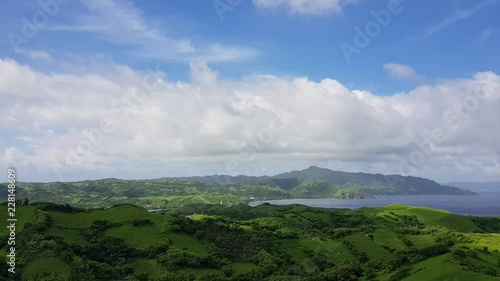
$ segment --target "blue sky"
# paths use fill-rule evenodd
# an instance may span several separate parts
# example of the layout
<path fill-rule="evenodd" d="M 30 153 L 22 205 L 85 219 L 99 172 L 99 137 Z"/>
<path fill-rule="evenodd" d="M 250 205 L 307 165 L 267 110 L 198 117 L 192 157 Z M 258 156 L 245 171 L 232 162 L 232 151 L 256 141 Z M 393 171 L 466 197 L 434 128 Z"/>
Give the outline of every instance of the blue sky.
<path fill-rule="evenodd" d="M 0 143 L 5 165 L 13 161 L 30 173 L 29 180 L 52 180 L 58 177 L 40 161 L 50 156 L 55 165 L 65 167 L 67 179 L 106 177 L 148 177 L 212 173 L 236 173 L 259 174 L 317 165 L 343 170 L 400 173 L 400 159 L 407 157 L 417 148 L 415 139 L 425 131 L 447 126 L 444 112 L 456 104 L 463 104 L 477 91 L 494 91 L 500 66 L 500 0 L 405 1 L 325 0 L 158 1 L 92 0 L 44 0 L 40 1 L 7 1 L 0 12 L 0 34 L 6 39 L 0 47 L 1 71 L 5 78 L 0 80 L 1 107 L 5 112 L 0 127 L 4 131 Z M 500 136 L 492 132 L 498 110 L 496 98 L 465 117 L 458 130 L 450 131 L 449 139 L 412 173 L 445 181 L 459 176 L 468 180 L 499 179 L 500 153 L 496 144 Z M 90 150 L 79 165 L 68 164 L 68 154 L 85 131 L 95 127 L 110 112 L 109 103 L 136 89 L 141 89 L 140 81 L 152 70 L 159 75 L 154 78 L 160 85 L 149 102 L 136 104 L 143 114 L 108 135 L 102 143 Z M 281 104 L 302 119 L 257 152 L 260 158 L 237 171 L 227 171 L 227 162 L 241 158 L 249 139 L 258 135 Z M 484 139 L 485 143 L 480 143 L 466 135 L 473 127 Z M 151 157 L 145 146 L 158 150 L 165 149 L 165 157 Z M 150 128 L 126 132 L 125 128 L 134 128 L 134 122 L 146 122 Z M 317 112 L 331 112 L 319 117 L 314 110 L 298 108 L 309 102 L 318 107 Z M 357 44 L 360 29 L 370 41 L 365 47 Z M 193 110 L 184 115 L 171 103 L 175 101 Z M 152 130 L 163 126 L 168 127 L 169 135 L 154 135 Z M 347 58 L 341 46 L 349 46 L 358 50 Z M 351 141 L 360 137 L 369 140 L 365 146 Z M 129 171 L 150 162 L 152 169 Z M 239 107 L 242 98 L 255 113 Z M 131 162 L 127 169 L 119 165 L 120 159 Z M 124 150 L 111 153 L 109 148 L 122 146 Z M 25 114 L 14 112 L 14 108 L 27 108 Z M 374 14 L 389 16 L 383 23 Z M 137 163 L 127 157 L 130 153 L 138 156 Z M 188 130 L 199 130 L 201 135 L 187 134 Z M 309 141 L 316 149 L 300 146 Z M 339 129 L 349 136 L 338 138 Z M 273 158 L 277 164 L 263 164 Z M 283 154 L 298 155 L 291 160 Z M 161 143 L 154 143 L 149 139 L 160 139 Z M 336 103 L 328 104 L 335 95 Z M 486 147 L 480 156 L 477 150 Z"/>
<path fill-rule="evenodd" d="M 397 63 L 411 66 L 420 76 L 433 80 L 470 76 L 477 71 L 498 71 L 500 60 L 498 49 L 500 37 L 499 1 L 401 1 L 402 12 L 393 16 L 388 25 L 384 27 L 359 54 L 353 54 L 350 64 L 345 58 L 339 46 L 343 42 L 353 44 L 355 26 L 364 29 L 374 18 L 369 12 L 387 10 L 388 1 L 357 1 L 340 6 L 343 11 L 333 11 L 320 14 L 296 12 L 284 4 L 268 9 L 263 8 L 248 0 L 242 0 L 240 4 L 222 13 L 222 20 L 217 12 L 215 1 L 135 1 L 128 4 L 118 2 L 138 14 L 138 21 L 128 24 L 142 24 L 147 29 L 156 30 L 160 36 L 180 40 L 188 40 L 200 48 L 205 48 L 212 43 L 250 49 L 255 53 L 212 63 L 212 67 L 225 76 L 234 77 L 257 73 L 271 73 L 279 75 L 306 76 L 316 81 L 329 77 L 334 77 L 346 85 L 365 88 L 378 94 L 385 95 L 408 90 L 415 86 L 418 81 L 399 81 L 388 76 L 382 67 L 387 63 Z M 141 69 L 152 64 L 159 65 L 168 72 L 170 77 L 181 79 L 189 79 L 189 69 L 184 61 L 179 61 L 175 58 L 165 58 L 159 61 L 158 56 L 148 57 L 149 52 L 136 47 L 133 41 L 106 38 L 110 35 L 96 29 L 108 15 L 116 15 L 111 9 L 97 13 L 77 0 L 61 5 L 61 11 L 49 19 L 49 23 L 29 43 L 19 45 L 26 49 L 42 50 L 57 58 L 66 58 L 71 56 L 92 57 L 97 55 L 110 56 L 115 61 Z M 12 32 L 22 35 L 23 17 L 30 19 L 40 8 L 36 1 L 9 1 L 0 12 L 2 23 L 0 30 L 4 35 Z M 7 43 L 0 51 L 0 55 L 15 57 L 21 61 L 25 59 L 22 54 L 16 54 Z M 118 23 L 108 31 L 113 32 L 120 28 Z M 40 68 L 48 72 L 52 66 L 44 66 Z"/>

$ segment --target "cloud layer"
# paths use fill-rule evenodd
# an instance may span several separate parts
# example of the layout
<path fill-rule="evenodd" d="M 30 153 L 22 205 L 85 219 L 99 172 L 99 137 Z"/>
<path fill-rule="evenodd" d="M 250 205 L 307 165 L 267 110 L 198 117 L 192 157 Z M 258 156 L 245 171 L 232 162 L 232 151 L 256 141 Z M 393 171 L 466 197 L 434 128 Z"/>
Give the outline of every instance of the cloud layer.
<path fill-rule="evenodd" d="M 41 73 L 10 59 L 0 59 L 0 127 L 4 133 L 0 145 L 0 153 L 4 166 L 13 165 L 26 172 L 26 180 L 80 179 L 94 175 L 132 176 L 139 175 L 143 177 L 210 173 L 257 174 L 278 172 L 290 168 L 316 164 L 343 170 L 391 173 L 408 173 L 447 180 L 460 175 L 500 179 L 500 134 L 497 127 L 500 119 L 500 76 L 490 72 L 478 73 L 470 79 L 453 80 L 419 87 L 410 92 L 384 97 L 360 90 L 351 90 L 332 78 L 316 82 L 304 77 L 289 79 L 272 76 L 255 76 L 227 81 L 204 63 L 191 64 L 192 82 L 168 81 L 164 73 L 157 71 L 147 73 L 135 71 L 123 65 L 110 65 L 83 76 L 70 73 Z"/>

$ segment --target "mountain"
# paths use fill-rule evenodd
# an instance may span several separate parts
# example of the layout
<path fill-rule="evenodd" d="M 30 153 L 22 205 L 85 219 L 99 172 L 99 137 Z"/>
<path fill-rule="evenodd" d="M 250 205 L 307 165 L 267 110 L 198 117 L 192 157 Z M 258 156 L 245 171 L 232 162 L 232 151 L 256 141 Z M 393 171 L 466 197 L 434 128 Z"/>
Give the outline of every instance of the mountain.
<path fill-rule="evenodd" d="M 364 195 L 364 197 L 380 194 L 391 195 L 435 195 L 439 194 L 454 195 L 472 195 L 474 193 L 466 189 L 443 185 L 431 180 L 423 178 L 409 176 L 360 173 L 351 173 L 331 170 L 314 166 L 308 168 L 300 171 L 294 171 L 276 175 L 272 178 L 294 178 L 298 180 L 302 183 L 306 182 L 311 187 L 318 190 L 318 185 L 322 186 L 323 193 L 337 195 L 332 197 L 338 197 L 345 198 L 344 194 L 348 192 Z M 355 195 L 354 197 L 360 197 Z"/>
<path fill-rule="evenodd" d="M 500 192 L 500 182 L 451 182 L 446 185 L 462 188 L 468 189 L 474 191 L 496 191 Z"/>
<path fill-rule="evenodd" d="M 389 175 L 362 173 L 353 173 L 338 171 L 334 171 L 316 166 L 312 166 L 304 170 L 288 172 L 272 176 L 258 176 L 260 177 L 239 175 L 240 176 L 217 175 L 198 177 L 192 177 L 174 178 L 214 185 L 241 184 L 270 185 L 277 186 L 298 196 L 301 194 L 307 197 L 344 197 L 338 194 L 339 190 L 347 192 L 362 193 L 367 197 L 379 194 L 392 195 L 431 195 L 435 194 L 458 195 L 472 195 L 474 193 L 459 186 L 457 187 L 446 185 L 442 185 L 434 181 L 427 179 L 418 177 L 395 175 Z M 308 194 L 303 193 L 296 191 L 308 189 Z M 316 190 L 316 192 L 311 192 L 311 190 Z M 337 193 L 338 196 L 332 196 Z"/>
<path fill-rule="evenodd" d="M 292 189 L 299 184 L 299 180 L 296 178 L 286 178 L 263 176 L 249 176 L 241 175 L 237 176 L 223 175 L 217 175 L 205 176 L 182 177 L 170 178 L 162 178 L 165 179 L 174 179 L 192 181 L 212 185 L 242 184 L 270 185 L 277 186 L 283 189 L 288 191 Z"/>
<path fill-rule="evenodd" d="M 409 176 L 360 173 L 353 173 L 338 171 L 334 171 L 316 166 L 312 166 L 306 169 L 298 171 L 293 171 L 272 176 L 243 176 L 216 175 L 200 177 L 192 177 L 174 178 L 214 185 L 232 185 L 236 184 L 269 185 L 278 187 L 290 193 L 290 196 L 294 198 L 341 198 L 345 199 L 368 198 L 378 194 L 391 195 L 435 195 L 439 194 L 452 195 L 471 195 L 475 193 L 459 187 L 454 187 L 446 185 L 442 185 L 434 181 L 423 178 Z"/>
<path fill-rule="evenodd" d="M 50 202 L 60 204 L 69 204 L 83 208 L 109 207 L 118 204 L 128 203 L 142 206 L 148 208 L 172 208 L 196 203 L 221 204 L 229 206 L 254 200 L 267 200 L 301 198 L 326 198 L 357 199 L 370 198 L 376 195 L 473 195 L 474 193 L 466 189 L 439 184 L 429 179 L 396 175 L 385 176 L 380 174 L 352 173 L 331 170 L 314 166 L 300 171 L 294 171 L 273 176 L 235 176 L 219 175 L 196 177 L 166 178 L 143 180 L 127 180 L 113 179 L 91 180 L 76 182 L 31 183 L 17 183 L 17 197 L 21 199 L 27 199 L 31 202 Z M 0 185 L 0 198 L 7 198 L 7 187 L 5 183 Z"/>

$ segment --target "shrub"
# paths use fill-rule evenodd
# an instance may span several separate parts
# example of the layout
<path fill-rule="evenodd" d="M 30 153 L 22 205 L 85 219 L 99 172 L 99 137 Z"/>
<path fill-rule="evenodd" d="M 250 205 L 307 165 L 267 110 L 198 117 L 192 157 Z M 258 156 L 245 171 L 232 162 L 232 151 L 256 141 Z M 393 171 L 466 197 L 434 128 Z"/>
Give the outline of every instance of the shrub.
<path fill-rule="evenodd" d="M 139 226 L 153 225 L 154 223 L 149 219 L 136 219 L 132 221 L 132 225 L 136 227 Z"/>

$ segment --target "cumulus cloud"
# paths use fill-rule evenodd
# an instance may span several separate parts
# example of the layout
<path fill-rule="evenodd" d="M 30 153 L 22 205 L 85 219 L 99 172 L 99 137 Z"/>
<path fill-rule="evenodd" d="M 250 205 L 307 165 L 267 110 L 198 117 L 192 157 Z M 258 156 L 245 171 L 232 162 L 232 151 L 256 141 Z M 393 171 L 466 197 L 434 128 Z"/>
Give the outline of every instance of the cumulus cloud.
<path fill-rule="evenodd" d="M 0 145 L 1 162 L 25 171 L 25 180 L 49 179 L 78 179 L 96 176 L 147 177 L 212 173 L 255 174 L 270 173 L 317 164 L 341 170 L 392 173 L 406 173 L 402 164 L 412 161 L 415 150 L 425 154 L 424 161 L 413 166 L 409 173 L 444 180 L 468 175 L 485 178 L 498 178 L 500 138 L 495 120 L 500 120 L 500 76 L 490 72 L 478 73 L 469 79 L 444 81 L 437 85 L 418 87 L 409 92 L 384 97 L 360 90 L 350 90 L 338 81 L 329 78 L 316 82 L 304 77 L 289 79 L 268 75 L 244 77 L 236 80 L 222 79 L 205 63 L 191 64 L 192 82 L 170 81 L 160 72 L 139 72 L 122 65 L 115 65 L 105 73 L 74 74 L 70 73 L 43 73 L 9 59 L 0 59 L 0 127 L 4 133 Z M 441 142 L 429 146 L 429 136 L 436 135 L 436 129 L 441 131 Z"/>
<path fill-rule="evenodd" d="M 209 68 L 209 67 L 206 63 L 202 62 L 203 63 L 191 63 L 190 66 L 191 72 L 191 76 L 194 82 L 205 84 L 212 84 L 216 82 L 217 80 L 217 73 Z"/>
<path fill-rule="evenodd" d="M 383 68 L 388 72 L 391 77 L 399 79 L 414 80 L 423 80 L 423 77 L 417 74 L 415 70 L 411 67 L 407 65 L 392 63 L 388 63 L 383 65 Z"/>
<path fill-rule="evenodd" d="M 336 13 L 341 12 L 343 6 L 349 3 L 355 2 L 355 0 L 253 0 L 254 4 L 258 7 L 263 8 L 270 8 L 285 7 L 293 13 L 297 14 L 312 15 L 322 15 L 330 13 Z"/>

